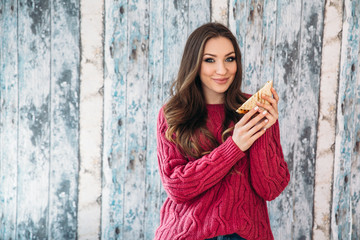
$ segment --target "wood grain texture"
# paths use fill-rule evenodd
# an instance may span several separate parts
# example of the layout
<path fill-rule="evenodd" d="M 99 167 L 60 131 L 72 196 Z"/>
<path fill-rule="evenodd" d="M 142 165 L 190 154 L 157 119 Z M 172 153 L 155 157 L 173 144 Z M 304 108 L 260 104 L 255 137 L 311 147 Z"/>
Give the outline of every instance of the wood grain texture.
<path fill-rule="evenodd" d="M 105 15 L 104 60 L 105 77 L 104 84 L 104 144 L 103 148 L 102 181 L 102 225 L 101 227 L 102 239 L 123 239 L 124 225 L 124 204 L 125 192 L 124 188 L 126 168 L 126 131 L 127 127 L 126 122 L 126 100 L 127 88 L 128 48 L 128 34 L 127 30 L 128 22 L 128 8 L 127 1 L 105 1 Z"/>
<path fill-rule="evenodd" d="M 264 0 L 247 0 L 247 10 L 246 14 L 247 18 L 247 22 L 245 35 L 246 37 L 245 42 L 246 42 L 243 54 L 245 56 L 244 60 L 243 79 L 242 89 L 244 92 L 252 94 L 259 90 L 262 85 L 266 83 L 261 78 L 261 70 L 262 66 L 261 62 L 262 50 L 262 43 L 263 21 L 263 8 Z"/>
<path fill-rule="evenodd" d="M 188 35 L 190 35 L 192 31 L 196 29 L 198 27 L 206 23 L 210 22 L 211 18 L 213 15 L 211 12 L 211 6 L 214 7 L 212 1 L 210 0 L 189 0 L 189 10 Z"/>
<path fill-rule="evenodd" d="M 300 55 L 298 75 L 297 92 L 293 97 L 296 101 L 294 106 L 297 111 L 297 122 L 302 123 L 297 126 L 298 135 L 295 144 L 294 161 L 295 159 L 294 172 L 296 182 L 301 182 L 301 185 L 296 184 L 294 191 L 294 205 L 293 207 L 297 221 L 294 224 L 294 235 L 299 238 L 312 239 L 313 217 L 313 209 L 314 189 L 316 145 L 318 114 L 319 91 L 321 59 L 321 53 L 323 30 L 323 11 L 324 3 L 319 1 L 302 1 L 301 29 L 300 36 L 301 41 L 300 46 Z"/>
<path fill-rule="evenodd" d="M 68 1 L 58 0 L 52 1 L 51 8 L 51 96 L 51 104 L 50 108 L 51 124 L 49 184 L 49 216 L 48 237 L 54 239 L 76 239 L 77 235 L 78 186 L 79 157 L 79 85 L 80 81 L 79 76 L 80 52 L 79 41 L 80 35 L 79 22 L 79 0 Z"/>
<path fill-rule="evenodd" d="M 146 0 L 138 1 L 129 1 L 128 4 L 128 53 L 127 76 L 126 87 L 127 91 L 126 100 L 126 135 L 125 133 L 126 145 L 125 153 L 126 159 L 125 164 L 126 170 L 124 186 L 124 192 L 125 196 L 124 203 L 124 228 L 123 239 L 129 239 L 133 238 L 141 240 L 144 236 L 144 218 L 145 210 L 144 206 L 145 198 L 145 181 L 146 133 L 147 129 L 146 118 L 148 70 L 147 64 L 148 42 L 148 33 L 149 15 L 147 11 L 148 1 Z"/>
<path fill-rule="evenodd" d="M 242 74 L 244 77 L 245 65 L 245 61 L 246 57 L 245 52 L 246 40 L 247 18 L 248 14 L 247 5 L 247 0 L 230 0 L 229 3 L 229 28 L 233 33 L 237 39 L 241 54 L 242 70 L 243 74 Z M 242 85 L 242 91 L 246 91 L 243 86 Z"/>
<path fill-rule="evenodd" d="M 152 239 L 155 235 L 155 231 L 160 222 L 160 209 L 162 204 L 161 193 L 163 192 L 158 169 L 157 152 L 157 144 L 156 140 L 157 134 L 157 118 L 159 111 L 163 104 L 163 67 L 165 63 L 163 62 L 164 22 L 163 16 L 164 8 L 164 2 L 158 0 L 156 1 L 150 1 L 149 11 L 150 13 L 149 24 L 149 28 L 148 77 L 148 92 L 147 99 L 148 103 L 147 114 L 147 130 L 146 173 L 145 210 L 144 239 Z"/>
<path fill-rule="evenodd" d="M 77 224 L 78 229 L 77 234 L 77 238 L 88 239 L 96 239 L 100 237 L 101 225 L 101 188 L 102 146 L 103 138 L 102 134 L 103 118 L 103 87 L 104 83 L 103 76 L 104 72 L 103 63 L 103 24 L 104 2 L 94 0 L 92 1 L 80 1 L 81 25 L 80 31 L 81 47 L 80 78 L 80 99 L 79 114 L 80 118 L 79 139 L 79 157 L 80 163 L 79 176 Z"/>
<path fill-rule="evenodd" d="M 187 1 L 164 1 L 164 33 L 164 52 L 163 57 L 166 64 L 163 68 L 163 74 L 164 81 L 163 88 L 165 91 L 165 96 L 169 96 L 170 85 L 175 79 L 177 75 L 177 69 L 173 66 L 179 66 L 180 64 L 181 58 L 188 34 L 188 30 L 187 27 L 189 19 L 188 18 L 188 14 L 182 14 L 188 11 L 189 6 Z M 177 53 L 173 52 L 175 48 Z"/>
<path fill-rule="evenodd" d="M 277 1 L 268 0 L 264 0 L 262 8 L 263 13 L 262 28 L 262 43 L 261 50 L 262 48 L 261 61 L 261 79 L 263 84 L 269 80 L 273 80 L 274 78 L 275 55 L 275 51 L 277 20 Z M 274 87 L 278 87 L 275 84 Z"/>
<path fill-rule="evenodd" d="M 275 57 L 274 83 L 277 87 L 277 91 L 280 97 L 279 106 L 279 116 L 281 139 L 284 155 L 290 171 L 291 177 L 290 183 L 277 201 L 270 204 L 272 209 L 278 212 L 283 211 L 283 214 L 279 215 L 271 214 L 271 224 L 275 239 L 292 239 L 292 236 L 300 237 L 292 234 L 294 234 L 295 228 L 300 227 L 299 221 L 303 221 L 300 215 L 299 218 L 294 210 L 295 201 L 294 196 L 298 184 L 295 174 L 295 170 L 296 162 L 294 158 L 296 150 L 295 145 L 298 140 L 297 121 L 297 114 L 294 110 L 296 107 L 296 94 L 298 81 L 299 57 L 300 54 L 299 45 L 301 10 L 301 3 L 297 1 L 282 2 L 278 1 Z M 306 213 L 309 213 L 307 208 Z"/>
<path fill-rule="evenodd" d="M 359 191 L 359 186 L 354 185 L 359 181 L 356 175 L 359 157 L 358 153 L 359 109 L 359 78 L 358 73 L 359 63 L 358 59 L 359 51 L 359 31 L 360 3 L 357 1 L 346 1 L 344 3 L 344 8 L 341 56 L 341 63 L 339 87 L 337 106 L 337 120 L 335 149 L 334 172 L 333 194 L 332 205 L 331 234 L 332 239 L 356 239 L 360 236 L 359 226 L 355 224 L 359 221 L 359 213 L 355 211 L 359 208 L 359 198 L 356 196 Z"/>
<path fill-rule="evenodd" d="M 226 26 L 228 25 L 228 18 L 229 20 L 228 13 L 228 2 L 230 1 L 215 0 L 211 0 L 211 21 L 213 22 L 217 22 L 221 23 Z"/>
<path fill-rule="evenodd" d="M 281 140 L 285 157 L 291 173 L 291 182 L 282 194 L 268 205 L 270 220 L 275 239 L 358 239 L 360 235 L 360 115 L 359 36 L 360 2 L 352 0 L 304 1 L 250 0 L 194 0 L 184 1 L 140 0 L 68 1 L 11 0 L 0 2 L 0 231 L 0 239 L 152 239 L 160 220 L 160 209 L 166 196 L 160 181 L 156 152 L 156 123 L 158 111 L 168 99 L 170 86 L 177 74 L 184 46 L 188 36 L 195 28 L 209 21 L 220 21 L 229 26 L 237 38 L 242 54 L 244 83 L 243 91 L 253 93 L 266 81 L 272 78 L 280 97 L 279 103 Z"/>
<path fill-rule="evenodd" d="M 18 139 L 18 119 L 19 115 L 18 106 L 18 60 L 16 52 L 18 51 L 17 42 L 17 1 L 3 1 L 0 5 L 0 66 L 0 239 L 15 239 L 16 233 L 17 197 L 17 169 Z"/>
<path fill-rule="evenodd" d="M 332 196 L 332 184 L 334 165 L 335 150 L 336 110 L 336 106 L 338 87 L 338 78 L 340 70 L 340 60 L 341 38 L 342 25 L 343 7 L 342 1 L 327 1 L 324 10 L 324 30 L 322 43 L 323 45 L 322 56 L 320 89 L 319 102 L 319 115 L 317 135 L 316 154 L 316 166 L 314 190 L 314 216 L 313 239 L 330 239 L 331 204 Z"/>
<path fill-rule="evenodd" d="M 19 1 L 18 15 L 18 23 L 19 89 L 19 146 L 20 146 L 17 160 L 18 168 L 17 227 L 16 234 L 18 238 L 25 239 L 46 238 L 48 233 L 49 211 L 48 189 L 49 191 L 50 125 L 50 46 L 50 1 Z"/>

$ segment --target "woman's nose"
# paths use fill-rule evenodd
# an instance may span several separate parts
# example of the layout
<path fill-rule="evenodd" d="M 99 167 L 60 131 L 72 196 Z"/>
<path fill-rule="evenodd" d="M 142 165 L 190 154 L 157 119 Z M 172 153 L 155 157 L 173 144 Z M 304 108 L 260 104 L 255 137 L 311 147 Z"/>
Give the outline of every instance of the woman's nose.
<path fill-rule="evenodd" d="M 220 75 L 224 75 L 227 71 L 225 64 L 222 62 L 220 62 L 217 64 L 216 73 Z"/>

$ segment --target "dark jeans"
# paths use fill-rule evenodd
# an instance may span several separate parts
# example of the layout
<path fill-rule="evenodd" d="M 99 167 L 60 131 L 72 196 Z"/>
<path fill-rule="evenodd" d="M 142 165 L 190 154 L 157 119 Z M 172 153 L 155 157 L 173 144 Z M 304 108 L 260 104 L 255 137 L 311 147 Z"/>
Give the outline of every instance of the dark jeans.
<path fill-rule="evenodd" d="M 246 240 L 235 233 L 233 234 L 222 236 L 215 237 L 210 239 L 205 239 L 208 240 Z"/>

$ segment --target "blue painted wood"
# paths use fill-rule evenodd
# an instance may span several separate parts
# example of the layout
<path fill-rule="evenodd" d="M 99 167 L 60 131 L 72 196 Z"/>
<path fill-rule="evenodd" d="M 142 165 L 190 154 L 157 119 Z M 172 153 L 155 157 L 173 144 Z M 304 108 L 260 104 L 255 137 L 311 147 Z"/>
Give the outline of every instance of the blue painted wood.
<path fill-rule="evenodd" d="M 162 90 L 163 80 L 163 68 L 165 64 L 163 60 L 163 41 L 164 31 L 163 27 L 164 22 L 163 18 L 164 4 L 162 0 L 150 1 L 149 10 L 150 14 L 149 23 L 149 46 L 148 59 L 149 57 L 148 70 L 149 74 L 148 79 L 148 92 L 147 127 L 146 176 L 146 187 L 145 192 L 146 196 L 145 203 L 145 208 L 144 239 L 152 239 L 155 235 L 155 231 L 159 224 L 160 220 L 160 210 L 162 203 L 161 195 L 162 189 L 158 168 L 157 154 L 156 150 L 157 146 L 156 139 L 157 134 L 156 133 L 157 115 L 163 103 L 163 94 Z"/>
<path fill-rule="evenodd" d="M 210 22 L 211 18 L 211 0 L 189 0 L 189 9 L 188 16 L 189 14 L 188 32 L 188 36 L 194 30 L 198 27 L 205 23 Z"/>
<path fill-rule="evenodd" d="M 299 49 L 300 33 L 301 5 L 301 1 L 277 1 L 277 14 L 275 52 L 274 84 L 280 97 L 279 106 L 279 117 L 281 141 L 286 162 L 287 161 L 291 176 L 290 182 L 288 186 L 282 194 L 278 201 L 270 204 L 271 208 L 271 224 L 275 239 L 293 239 L 295 228 L 301 220 L 301 216 L 297 216 L 293 209 L 295 200 L 293 195 L 297 184 L 294 172 L 294 166 L 297 164 L 294 158 L 295 150 L 295 144 L 298 140 L 297 121 L 297 115 L 295 111 L 295 96 L 297 89 L 298 80 L 299 58 L 300 53 Z M 276 215 L 281 211 L 285 212 L 281 215 Z"/>
<path fill-rule="evenodd" d="M 79 0 L 34 1 L 14 0 L 0 2 L 0 114 L 0 239 L 76 239 L 78 159 L 79 65 L 80 58 L 79 33 L 80 29 Z M 101 239 L 152 239 L 159 220 L 160 207 L 166 196 L 159 180 L 156 153 L 156 117 L 159 109 L 168 97 L 170 84 L 176 76 L 187 36 L 196 27 L 210 20 L 211 0 L 191 1 L 114 1 L 106 0 L 105 4 L 104 65 L 104 126 Z M 314 167 L 317 121 L 323 10 L 323 1 L 311 1 L 229 0 L 229 25 L 237 37 L 243 56 L 245 86 L 244 91 L 253 92 L 265 81 L 272 77 L 281 99 L 279 107 L 282 142 L 285 156 L 290 168 L 292 178 L 289 186 L 280 197 L 269 204 L 270 219 L 275 239 L 310 239 L 312 230 L 313 188 L 315 171 Z M 357 239 L 360 235 L 360 156 L 360 79 L 358 75 L 359 30 L 360 2 L 345 0 L 343 37 L 337 118 L 337 129 L 331 227 L 332 239 Z"/>
<path fill-rule="evenodd" d="M 43 239 L 47 238 L 66 239 L 76 239 L 78 149 L 78 97 L 79 75 L 79 11 L 78 2 L 16 1 L 7 1 L 2 3 L 0 8 L 1 26 L 1 38 L 1 129 L 0 188 L 1 212 L 0 239 Z"/>
<path fill-rule="evenodd" d="M 0 4 L 0 90 L 0 239 L 15 239 L 17 206 L 17 166 L 18 140 L 18 118 L 19 114 L 18 109 L 18 65 L 17 52 L 17 5 L 16 1 L 2 1 Z"/>
<path fill-rule="evenodd" d="M 352 226 L 351 239 L 360 239 L 360 176 L 359 172 L 360 168 L 360 82 L 358 77 L 357 79 L 354 102 L 354 117 L 355 131 L 353 145 L 354 152 L 353 152 L 351 164 L 351 188 L 350 192 L 351 196 L 351 208 Z M 358 62 L 358 70 L 360 66 Z"/>
<path fill-rule="evenodd" d="M 165 64 L 163 69 L 164 77 L 163 86 L 165 98 L 169 95 L 170 84 L 174 81 L 177 75 L 177 68 L 180 64 L 182 53 L 187 39 L 188 33 L 188 14 L 183 14 L 188 12 L 188 1 L 164 1 L 164 41 L 164 52 L 163 56 Z M 173 51 L 176 49 L 177 54 Z"/>
<path fill-rule="evenodd" d="M 19 63 L 19 136 L 19 149 L 17 162 L 18 168 L 17 222 L 16 231 L 17 238 L 26 239 L 44 238 L 48 237 L 49 209 L 48 193 L 49 187 L 50 127 L 50 32 L 50 1 L 19 1 L 18 15 L 18 41 L 19 47 L 18 51 Z"/>
<path fill-rule="evenodd" d="M 360 105 L 359 96 L 359 77 L 358 73 L 359 65 L 358 55 L 359 51 L 359 38 L 360 30 L 359 26 L 360 10 L 360 5 L 359 1 L 352 1 L 346 0 L 344 3 L 344 16 L 342 36 L 341 65 L 337 109 L 337 131 L 335 147 L 334 174 L 332 211 L 331 228 L 331 237 L 334 239 L 356 239 L 360 236 L 359 225 L 359 212 L 355 211 L 360 208 L 359 197 L 360 187 L 355 183 L 360 181 L 356 176 L 359 170 L 358 166 L 359 156 L 359 109 Z"/>
<path fill-rule="evenodd" d="M 277 1 L 268 0 L 264 0 L 262 8 L 263 13 L 262 28 L 262 40 L 261 71 L 261 78 L 263 83 L 271 79 L 274 79 L 275 54 L 276 32 L 277 24 L 276 20 L 277 14 L 276 15 L 277 9 Z M 274 87 L 276 87 L 276 83 L 274 83 Z"/>
<path fill-rule="evenodd" d="M 230 0 L 229 3 L 229 27 L 237 39 L 240 50 L 241 52 L 243 77 L 244 76 L 245 67 L 245 61 L 246 57 L 245 53 L 246 39 L 246 31 L 248 22 L 247 21 L 248 11 L 247 0 Z M 244 82 L 242 88 L 243 91 L 247 91 L 245 86 L 244 88 Z"/>
<path fill-rule="evenodd" d="M 110 1 L 105 1 L 105 20 L 104 53 L 105 74 L 104 87 L 104 123 L 103 170 L 102 210 L 102 222 L 101 229 L 102 239 L 123 239 L 124 225 L 124 187 L 126 168 L 126 138 L 125 136 L 127 127 L 126 112 L 126 101 L 127 89 L 126 84 L 127 80 L 128 58 L 128 34 L 127 30 L 128 22 L 128 8 L 127 1 Z"/>
<path fill-rule="evenodd" d="M 295 143 L 294 166 L 294 176 L 297 182 L 301 182 L 301 184 L 296 184 L 294 191 L 294 213 L 297 220 L 294 224 L 294 237 L 305 239 L 312 239 L 313 219 L 314 180 L 315 176 L 316 140 L 316 135 L 319 109 L 318 105 L 319 99 L 320 77 L 322 39 L 323 31 L 323 14 L 324 2 L 307 0 L 302 2 L 302 6 L 300 40 L 300 54 L 296 95 L 292 96 L 295 100 L 295 108 L 297 111 L 297 120 L 298 124 L 297 129 L 298 135 Z"/>
<path fill-rule="evenodd" d="M 244 58 L 243 81 L 243 85 L 242 87 L 243 91 L 251 94 L 256 92 L 265 82 L 271 79 L 261 79 L 261 71 L 262 67 L 261 58 L 262 54 L 263 18 L 263 10 L 264 0 L 247 0 L 247 13 L 246 11 L 247 20 L 245 36 L 245 46 L 243 54 Z"/>
<path fill-rule="evenodd" d="M 48 237 L 54 239 L 76 239 L 77 235 L 78 178 L 79 164 L 78 158 L 79 154 L 79 95 L 80 71 L 79 67 L 80 61 L 80 56 L 79 35 L 80 37 L 79 0 L 66 1 L 62 0 L 51 1 L 51 78 L 50 82 L 51 86 L 51 104 L 50 108 L 51 124 L 50 142 L 49 191 L 49 228 Z"/>
<path fill-rule="evenodd" d="M 145 210 L 144 206 L 145 198 L 145 183 L 146 131 L 147 127 L 146 118 L 148 71 L 147 63 L 148 45 L 148 35 L 149 15 L 147 12 L 148 0 L 140 0 L 138 1 L 129 1 L 128 4 L 128 61 L 127 75 L 126 116 L 126 132 L 125 136 L 126 142 L 126 147 L 125 151 L 126 159 L 126 170 L 124 186 L 125 193 L 124 206 L 124 230 L 123 239 L 142 239 L 144 236 L 144 220 Z"/>

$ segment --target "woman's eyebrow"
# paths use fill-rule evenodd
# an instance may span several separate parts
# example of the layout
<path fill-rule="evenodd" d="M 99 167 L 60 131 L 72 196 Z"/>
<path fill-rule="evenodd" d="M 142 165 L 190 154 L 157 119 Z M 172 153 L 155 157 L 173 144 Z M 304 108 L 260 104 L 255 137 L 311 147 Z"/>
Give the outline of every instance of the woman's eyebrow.
<path fill-rule="evenodd" d="M 216 57 L 216 55 L 214 54 L 208 53 L 204 53 L 204 56 L 207 55 L 214 57 Z M 226 56 L 228 56 L 235 53 L 234 51 L 231 52 L 225 55 Z"/>
<path fill-rule="evenodd" d="M 235 52 L 233 51 L 229 53 L 224 56 L 228 56 L 232 54 L 235 54 Z"/>

